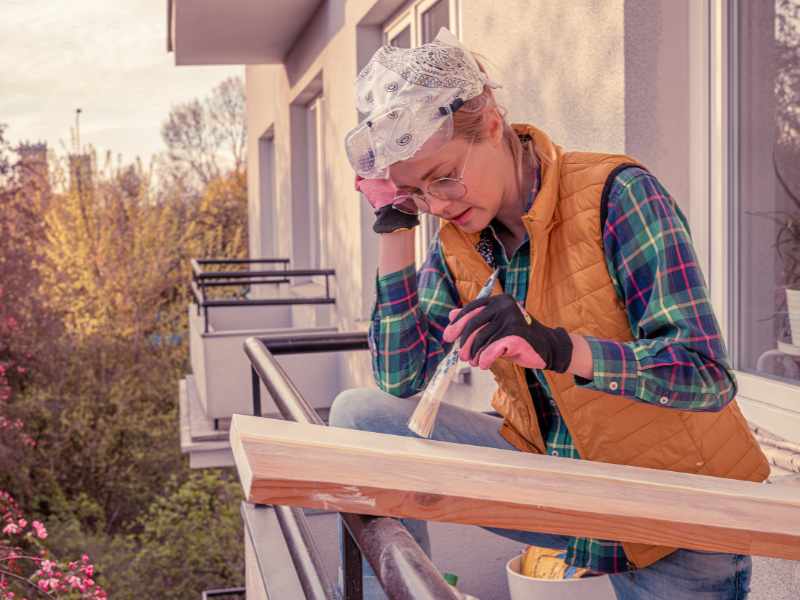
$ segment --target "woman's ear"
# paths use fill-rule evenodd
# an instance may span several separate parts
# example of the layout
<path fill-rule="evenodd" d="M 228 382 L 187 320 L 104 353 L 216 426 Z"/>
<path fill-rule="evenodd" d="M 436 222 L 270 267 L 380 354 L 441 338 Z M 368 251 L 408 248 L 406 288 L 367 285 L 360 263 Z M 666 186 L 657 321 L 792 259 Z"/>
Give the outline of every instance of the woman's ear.
<path fill-rule="evenodd" d="M 491 109 L 486 116 L 486 129 L 487 137 L 491 144 L 499 148 L 503 142 L 504 126 L 503 120 L 496 109 Z"/>

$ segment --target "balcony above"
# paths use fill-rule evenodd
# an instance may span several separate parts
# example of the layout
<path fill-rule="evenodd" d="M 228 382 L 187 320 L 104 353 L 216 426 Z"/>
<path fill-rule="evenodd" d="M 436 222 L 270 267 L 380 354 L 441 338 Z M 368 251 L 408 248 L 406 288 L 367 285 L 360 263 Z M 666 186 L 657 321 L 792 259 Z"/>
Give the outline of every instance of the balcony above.
<path fill-rule="evenodd" d="M 279 64 L 317 8 L 321 4 L 320 0 L 229 0 L 222 2 L 215 0 L 167 0 L 167 50 L 175 52 L 175 65 L 273 64 Z"/>

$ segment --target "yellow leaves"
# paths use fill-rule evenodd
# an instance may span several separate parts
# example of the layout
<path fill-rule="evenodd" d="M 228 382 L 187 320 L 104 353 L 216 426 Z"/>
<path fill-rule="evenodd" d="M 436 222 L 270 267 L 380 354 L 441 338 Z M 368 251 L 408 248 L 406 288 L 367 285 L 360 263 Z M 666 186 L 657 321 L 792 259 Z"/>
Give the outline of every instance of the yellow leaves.
<path fill-rule="evenodd" d="M 187 231 L 188 244 L 187 248 L 193 257 L 212 257 L 243 258 L 247 256 L 247 193 L 245 173 L 234 172 L 225 177 L 215 179 L 210 182 L 200 200 L 197 212 Z"/>
<path fill-rule="evenodd" d="M 247 257 L 247 208 L 246 175 L 234 173 L 211 181 L 196 205 L 187 205 L 183 198 L 160 198 L 152 191 L 148 173 L 131 167 L 116 177 L 94 173 L 83 184 L 55 197 L 45 217 L 47 239 L 40 292 L 51 307 L 60 311 L 68 332 L 83 337 L 113 334 L 126 338 L 147 336 L 156 333 L 173 333 L 183 320 L 190 276 L 189 259 L 195 257 Z"/>

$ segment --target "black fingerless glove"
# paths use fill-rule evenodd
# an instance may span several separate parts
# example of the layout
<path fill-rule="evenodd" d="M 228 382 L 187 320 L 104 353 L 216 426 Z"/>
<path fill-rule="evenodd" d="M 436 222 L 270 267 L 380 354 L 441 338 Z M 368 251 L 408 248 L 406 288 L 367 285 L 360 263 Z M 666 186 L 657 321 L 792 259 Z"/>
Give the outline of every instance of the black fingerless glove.
<path fill-rule="evenodd" d="M 420 223 L 418 215 L 411 215 L 402 212 L 396 209 L 391 205 L 387 205 L 375 211 L 376 220 L 373 226 L 374 231 L 379 234 L 390 233 L 398 230 L 411 229 Z"/>
<path fill-rule="evenodd" d="M 457 322 L 461 317 L 483 305 L 484 310 L 469 319 L 459 338 L 463 347 L 470 335 L 481 327 L 471 345 L 471 359 L 490 344 L 507 336 L 517 336 L 530 346 L 545 361 L 545 369 L 561 373 L 566 372 L 572 359 L 573 345 L 568 333 L 562 328 L 550 328 L 542 324 L 527 313 L 511 295 L 503 294 L 475 300 L 465 305 L 452 322 Z"/>

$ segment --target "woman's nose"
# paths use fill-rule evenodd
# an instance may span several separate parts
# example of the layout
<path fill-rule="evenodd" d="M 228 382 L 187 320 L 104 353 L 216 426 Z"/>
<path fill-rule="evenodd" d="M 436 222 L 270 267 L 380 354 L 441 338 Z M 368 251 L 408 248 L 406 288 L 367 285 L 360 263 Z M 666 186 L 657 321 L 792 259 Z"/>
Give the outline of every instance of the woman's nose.
<path fill-rule="evenodd" d="M 426 200 L 428 204 L 430 209 L 430 213 L 438 217 L 443 217 L 447 208 L 451 201 L 438 198 L 428 194 Z"/>

